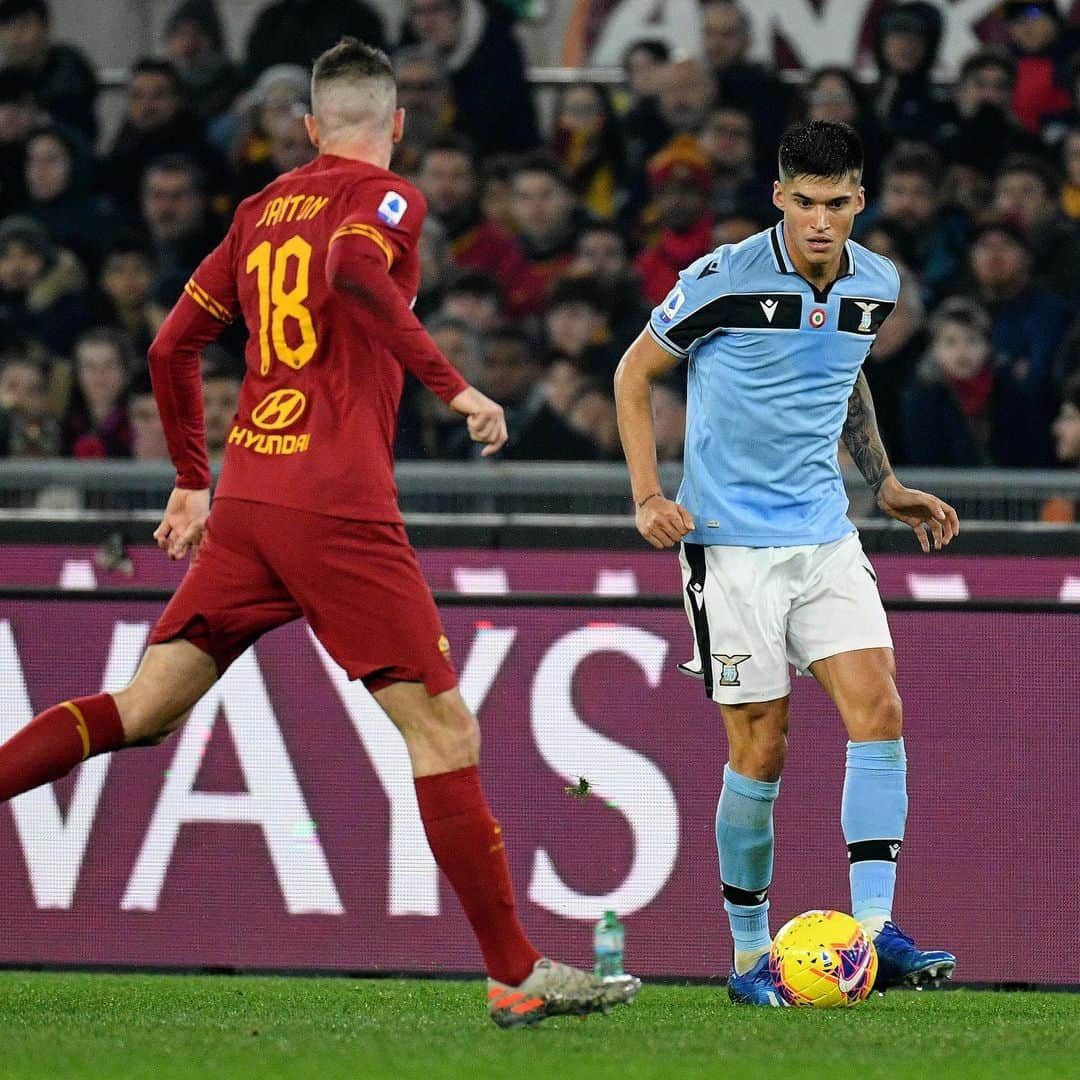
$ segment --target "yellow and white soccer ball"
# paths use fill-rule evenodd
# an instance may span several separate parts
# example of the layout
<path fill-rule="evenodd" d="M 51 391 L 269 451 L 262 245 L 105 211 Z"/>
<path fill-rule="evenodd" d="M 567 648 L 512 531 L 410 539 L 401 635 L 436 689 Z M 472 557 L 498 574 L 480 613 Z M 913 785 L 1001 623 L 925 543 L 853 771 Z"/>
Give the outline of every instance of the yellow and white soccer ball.
<path fill-rule="evenodd" d="M 861 925 L 848 914 L 827 910 L 812 910 L 795 917 L 782 927 L 773 941 L 770 953 L 770 970 L 778 991 L 789 1005 L 819 1008 L 842 1008 L 852 1006 L 864 1000 L 872 991 L 879 961 L 873 943 Z"/>

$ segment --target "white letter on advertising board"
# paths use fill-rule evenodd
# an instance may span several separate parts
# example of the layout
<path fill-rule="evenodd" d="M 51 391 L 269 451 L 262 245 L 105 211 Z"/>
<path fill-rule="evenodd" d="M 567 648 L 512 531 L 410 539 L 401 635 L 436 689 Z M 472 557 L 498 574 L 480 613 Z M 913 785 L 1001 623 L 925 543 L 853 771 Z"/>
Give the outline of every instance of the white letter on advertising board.
<path fill-rule="evenodd" d="M 438 870 L 427 843 L 416 800 L 409 755 L 403 738 L 360 681 L 350 681 L 346 672 L 332 659 L 312 633 L 312 641 L 326 672 L 347 711 L 390 805 L 390 833 L 388 845 L 389 871 L 387 914 L 437 916 L 440 910 Z M 470 710 L 478 714 L 516 636 L 514 628 L 479 628 L 460 675 L 460 690 Z"/>
<path fill-rule="evenodd" d="M 252 823 L 260 826 L 289 914 L 343 914 L 343 908 L 270 703 L 253 651 L 249 649 L 229 669 L 223 677 L 197 704 L 187 725 L 181 730 L 169 771 L 121 905 L 124 910 L 155 910 L 182 825 L 197 822 Z M 231 735 L 247 791 L 242 793 L 201 792 L 192 789 L 220 707 Z"/>
<path fill-rule="evenodd" d="M 111 758 L 108 754 L 89 759 L 78 768 L 67 813 L 62 815 L 51 785 L 45 785 L 15 798 L 10 804 L 17 833 L 25 860 L 36 907 L 68 909 L 72 904 L 88 842 Z M 0 621 L 0 699 L 6 706 L 0 713 L 0 742 L 4 741 L 31 720 L 34 714 L 9 621 Z M 101 688 L 105 693 L 121 689 L 132 679 L 144 647 L 149 624 L 116 622 Z"/>
<path fill-rule="evenodd" d="M 557 915 L 581 919 L 598 919 L 608 908 L 629 915 L 651 902 L 663 888 L 676 864 L 679 841 L 679 817 L 674 793 L 663 773 L 647 757 L 590 729 L 578 716 L 573 699 L 573 686 L 577 668 L 586 657 L 605 652 L 623 653 L 637 663 L 651 688 L 658 686 L 669 643 L 653 633 L 631 626 L 596 626 L 570 632 L 551 646 L 538 667 L 532 691 L 531 720 L 535 743 L 548 765 L 573 783 L 579 773 L 588 777 L 593 791 L 623 814 L 634 835 L 634 857 L 626 879 L 609 894 L 596 896 L 577 893 L 562 880 L 546 850 L 536 852 L 528 898 Z"/>

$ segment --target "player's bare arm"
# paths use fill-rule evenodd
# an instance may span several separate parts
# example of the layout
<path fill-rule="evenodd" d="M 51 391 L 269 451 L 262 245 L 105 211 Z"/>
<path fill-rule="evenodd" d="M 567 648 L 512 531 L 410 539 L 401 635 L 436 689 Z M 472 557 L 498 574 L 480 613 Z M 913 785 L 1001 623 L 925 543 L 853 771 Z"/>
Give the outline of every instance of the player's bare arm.
<path fill-rule="evenodd" d="M 680 363 L 680 359 L 660 346 L 647 332 L 643 331 L 625 353 L 615 373 L 615 394 L 620 435 L 628 467 L 636 510 L 636 525 L 639 532 L 653 547 L 660 549 L 673 547 L 694 527 L 693 519 L 686 509 L 663 494 L 657 463 L 651 392 L 652 383 Z"/>
<path fill-rule="evenodd" d="M 905 487 L 896 477 L 892 469 L 879 432 L 871 392 L 864 371 L 860 371 L 849 398 L 847 415 L 842 432 L 842 440 L 863 477 L 876 493 L 878 506 L 889 516 L 910 526 L 915 532 L 923 551 L 928 553 L 932 548 L 939 550 L 948 544 L 959 532 L 959 522 L 955 509 L 932 494 Z"/>

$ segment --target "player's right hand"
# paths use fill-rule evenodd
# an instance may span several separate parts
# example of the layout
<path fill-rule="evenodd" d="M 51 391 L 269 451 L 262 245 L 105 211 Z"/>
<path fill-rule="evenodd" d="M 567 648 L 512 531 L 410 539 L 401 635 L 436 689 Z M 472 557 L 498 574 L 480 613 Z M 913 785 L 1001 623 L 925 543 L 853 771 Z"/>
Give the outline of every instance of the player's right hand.
<path fill-rule="evenodd" d="M 486 444 L 481 456 L 490 456 L 503 447 L 507 441 L 508 435 L 503 407 L 470 385 L 454 397 L 449 403 L 452 409 L 465 417 L 470 437 L 473 441 Z"/>
<path fill-rule="evenodd" d="M 681 505 L 660 495 L 656 495 L 644 502 L 636 511 L 636 525 L 639 532 L 652 546 L 658 549 L 670 548 L 679 543 L 685 535 L 695 528 L 694 522 L 689 512 Z"/>
<path fill-rule="evenodd" d="M 161 522 L 153 534 L 159 548 L 167 552 L 171 559 L 180 560 L 190 552 L 194 560 L 205 530 L 210 508 L 210 489 L 192 490 L 174 488 L 170 496 Z"/>

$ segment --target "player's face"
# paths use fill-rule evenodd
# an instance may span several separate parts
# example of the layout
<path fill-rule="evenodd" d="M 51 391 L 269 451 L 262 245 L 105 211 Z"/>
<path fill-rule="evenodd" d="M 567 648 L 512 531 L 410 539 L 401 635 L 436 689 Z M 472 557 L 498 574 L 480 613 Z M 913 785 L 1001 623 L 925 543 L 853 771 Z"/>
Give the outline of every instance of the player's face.
<path fill-rule="evenodd" d="M 838 264 L 845 244 L 850 235 L 855 217 L 865 206 L 865 193 L 854 173 L 845 180 L 803 176 L 789 178 L 774 185 L 774 204 L 784 213 L 784 236 L 793 256 L 811 269 L 827 267 L 834 262 Z"/>
<path fill-rule="evenodd" d="M 1058 460 L 1064 462 L 1080 463 L 1080 409 L 1070 403 L 1064 403 L 1053 425 L 1053 432 Z"/>

